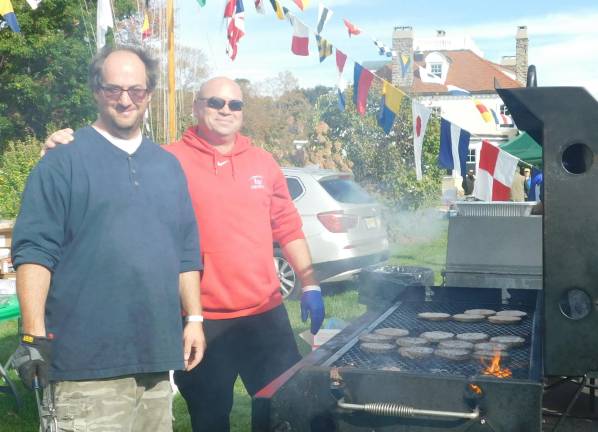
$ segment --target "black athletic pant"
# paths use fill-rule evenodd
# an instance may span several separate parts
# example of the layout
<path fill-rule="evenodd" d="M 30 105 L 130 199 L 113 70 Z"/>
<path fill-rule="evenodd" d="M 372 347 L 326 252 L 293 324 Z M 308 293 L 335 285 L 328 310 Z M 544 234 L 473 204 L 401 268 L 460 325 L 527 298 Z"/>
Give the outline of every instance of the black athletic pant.
<path fill-rule="evenodd" d="M 291 328 L 286 309 L 282 305 L 263 314 L 226 320 L 206 320 L 203 325 L 207 341 L 207 350 L 201 363 L 190 372 L 176 371 L 174 376 L 175 382 L 187 403 L 194 432 L 229 432 L 229 416 L 233 402 L 233 387 L 239 374 L 248 392 L 252 396 L 278 376 L 301 359 Z"/>

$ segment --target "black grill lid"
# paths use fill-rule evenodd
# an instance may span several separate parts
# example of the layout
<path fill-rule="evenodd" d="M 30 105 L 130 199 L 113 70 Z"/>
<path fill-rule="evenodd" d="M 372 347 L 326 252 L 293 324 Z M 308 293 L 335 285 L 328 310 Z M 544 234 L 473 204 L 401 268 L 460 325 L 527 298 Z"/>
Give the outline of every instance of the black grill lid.
<path fill-rule="evenodd" d="M 543 148 L 544 181 L 543 256 L 543 274 L 545 321 L 545 349 L 544 366 L 547 375 L 582 375 L 589 371 L 598 371 L 598 264 L 598 124 L 598 102 L 582 87 L 537 87 L 516 89 L 497 89 L 519 128 L 529 133 Z"/>

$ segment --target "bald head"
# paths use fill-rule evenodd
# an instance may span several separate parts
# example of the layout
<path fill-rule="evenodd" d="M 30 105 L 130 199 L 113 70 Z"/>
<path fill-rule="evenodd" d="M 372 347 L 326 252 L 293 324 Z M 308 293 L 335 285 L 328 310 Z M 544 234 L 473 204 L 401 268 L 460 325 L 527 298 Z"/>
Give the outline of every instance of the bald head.
<path fill-rule="evenodd" d="M 223 146 L 228 149 L 233 147 L 236 135 L 242 127 L 243 115 L 242 110 L 237 110 L 242 104 L 243 96 L 240 86 L 234 81 L 226 77 L 215 77 L 205 82 L 201 87 L 196 96 L 193 108 L 193 113 L 197 120 L 197 132 L 211 144 L 217 146 Z"/>
<path fill-rule="evenodd" d="M 202 84 L 198 92 L 196 97 L 206 97 L 206 95 L 211 95 L 209 97 L 213 95 L 213 93 L 223 91 L 223 89 L 227 89 L 234 92 L 238 95 L 236 99 L 242 100 L 242 91 L 239 85 L 233 80 L 227 77 L 220 76 L 209 79 Z"/>

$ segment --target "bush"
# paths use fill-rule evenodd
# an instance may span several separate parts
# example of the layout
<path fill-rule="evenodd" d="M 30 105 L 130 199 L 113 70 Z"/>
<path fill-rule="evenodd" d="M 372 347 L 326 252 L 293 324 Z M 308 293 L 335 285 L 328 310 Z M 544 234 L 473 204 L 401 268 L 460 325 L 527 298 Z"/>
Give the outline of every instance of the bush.
<path fill-rule="evenodd" d="M 5 219 L 14 219 L 19 212 L 21 196 L 31 169 L 36 165 L 40 158 L 41 143 L 32 137 L 28 137 L 23 140 L 12 141 L 7 143 L 6 151 L 0 156 L 0 218 Z"/>

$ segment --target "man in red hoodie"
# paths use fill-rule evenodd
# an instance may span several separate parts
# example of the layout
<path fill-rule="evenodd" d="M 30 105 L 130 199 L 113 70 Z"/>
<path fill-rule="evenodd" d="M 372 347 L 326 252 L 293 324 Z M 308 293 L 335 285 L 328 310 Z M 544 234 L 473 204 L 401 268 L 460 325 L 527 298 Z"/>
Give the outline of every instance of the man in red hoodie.
<path fill-rule="evenodd" d="M 283 305 L 273 261 L 273 242 L 278 243 L 302 282 L 301 314 L 304 321 L 311 316 L 311 333 L 318 332 L 324 318 L 324 307 L 319 286 L 314 278 L 310 253 L 301 228 L 301 219 L 291 200 L 284 176 L 270 153 L 252 145 L 249 138 L 239 133 L 243 120 L 242 92 L 236 82 L 219 76 L 204 83 L 196 96 L 193 109 L 198 124 L 186 130 L 181 140 L 167 147 L 178 159 L 185 173 L 200 231 L 204 268 L 201 279 L 201 298 L 205 320 L 204 331 L 208 346 L 202 363 L 190 372 L 175 371 L 175 380 L 188 406 L 194 431 L 228 431 L 234 384 L 239 374 L 250 396 L 254 394 L 300 359 L 286 311 Z M 49 138 L 46 145 L 51 148 L 55 143 L 69 141 L 64 131 L 59 131 Z"/>

